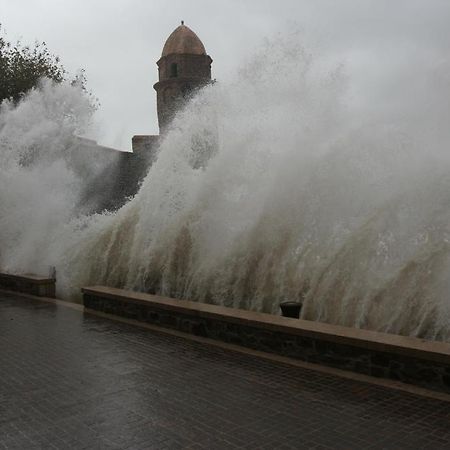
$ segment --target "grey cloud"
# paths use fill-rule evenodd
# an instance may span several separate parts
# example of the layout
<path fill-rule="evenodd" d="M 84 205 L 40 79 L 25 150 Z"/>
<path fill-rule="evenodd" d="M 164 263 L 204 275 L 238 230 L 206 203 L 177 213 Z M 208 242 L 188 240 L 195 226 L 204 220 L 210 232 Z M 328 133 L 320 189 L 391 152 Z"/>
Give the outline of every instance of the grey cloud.
<path fill-rule="evenodd" d="M 125 149 L 129 148 L 132 134 L 157 133 L 156 98 L 152 87 L 157 78 L 156 63 L 165 40 L 182 18 L 200 36 L 213 60 L 213 77 L 224 80 L 230 79 L 263 39 L 293 27 L 300 28 L 306 45 L 320 52 L 323 57 L 346 62 L 355 96 L 364 96 L 365 102 L 375 102 L 383 93 L 398 90 L 397 102 L 408 95 L 408 86 L 420 86 L 423 68 L 436 66 L 448 59 L 450 52 L 450 2 L 443 0 L 302 0 L 245 0 L 212 1 L 200 0 L 187 1 L 141 0 L 93 0 L 86 2 L 71 0 L 44 0 L 34 1 L 0 0 L 1 20 L 11 38 L 22 37 L 24 41 L 45 40 L 52 51 L 60 55 L 65 65 L 73 72 L 82 66 L 86 69 L 90 87 L 99 98 L 102 105 L 98 115 L 102 129 L 98 138 L 103 144 Z M 401 86 L 398 79 L 409 71 L 411 76 Z"/>

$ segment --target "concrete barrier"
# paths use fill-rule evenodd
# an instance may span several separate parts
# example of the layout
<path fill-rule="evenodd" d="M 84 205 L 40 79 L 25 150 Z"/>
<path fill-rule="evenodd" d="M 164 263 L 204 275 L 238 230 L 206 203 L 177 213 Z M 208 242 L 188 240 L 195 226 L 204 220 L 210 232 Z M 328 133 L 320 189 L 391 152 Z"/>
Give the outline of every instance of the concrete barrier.
<path fill-rule="evenodd" d="M 118 289 L 97 286 L 82 288 L 84 304 L 87 311 L 92 310 L 136 320 L 192 334 L 319 364 L 382 378 L 392 379 L 442 392 L 450 393 L 450 344 L 414 338 L 297 319 L 288 318 L 266 314 L 162 297 Z"/>
<path fill-rule="evenodd" d="M 31 274 L 25 274 L 19 275 L 7 273 L 0 273 L 0 288 L 3 289 L 29 294 L 41 297 L 55 298 L 55 285 L 56 281 L 55 279 Z"/>

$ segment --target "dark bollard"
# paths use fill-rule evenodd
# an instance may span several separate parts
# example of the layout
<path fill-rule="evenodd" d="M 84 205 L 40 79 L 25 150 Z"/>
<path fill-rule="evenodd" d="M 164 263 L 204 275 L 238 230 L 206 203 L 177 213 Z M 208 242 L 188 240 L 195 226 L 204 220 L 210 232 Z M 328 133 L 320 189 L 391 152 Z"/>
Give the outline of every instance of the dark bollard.
<path fill-rule="evenodd" d="M 280 302 L 280 307 L 282 312 L 282 316 L 285 317 L 295 318 L 299 319 L 302 306 L 302 303 L 291 301 Z"/>

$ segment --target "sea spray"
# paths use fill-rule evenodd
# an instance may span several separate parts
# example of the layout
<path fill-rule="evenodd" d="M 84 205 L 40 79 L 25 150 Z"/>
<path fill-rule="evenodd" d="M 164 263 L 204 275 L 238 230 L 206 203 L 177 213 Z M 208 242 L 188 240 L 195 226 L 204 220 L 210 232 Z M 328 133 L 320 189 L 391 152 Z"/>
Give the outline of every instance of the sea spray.
<path fill-rule="evenodd" d="M 0 109 L 0 268 L 5 271 L 32 272 L 46 274 L 49 266 L 57 266 L 56 257 L 49 252 L 51 244 L 62 228 L 78 215 L 81 209 L 79 201 L 84 181 L 94 174 L 94 158 L 88 161 L 78 153 L 80 141 L 75 137 L 89 128 L 93 111 L 92 103 L 79 86 L 67 84 L 56 84 L 44 78 L 39 86 L 28 93 L 17 105 L 6 100 L 2 103 Z"/>
<path fill-rule="evenodd" d="M 145 179 L 138 194 L 117 212 L 76 217 L 66 212 L 52 232 L 52 240 L 37 235 L 23 242 L 16 238 L 17 254 L 28 255 L 39 246 L 46 263 L 57 266 L 59 294 L 74 299 L 83 285 L 104 284 L 204 302 L 276 313 L 281 300 L 298 300 L 304 303 L 302 318 L 444 340 L 450 340 L 449 262 L 450 226 L 450 163 L 448 155 L 449 71 L 446 63 L 422 73 L 426 95 L 418 93 L 383 110 L 383 98 L 377 106 L 369 104 L 355 112 L 349 93 L 351 77 L 342 66 L 331 67 L 317 55 L 312 55 L 290 38 L 268 44 L 241 71 L 234 82 L 214 84 L 200 91 L 175 119 L 168 134 L 162 139 L 159 156 Z M 7 255 L 1 262 L 22 271 L 30 260 Z M 18 236 L 24 231 L 19 223 Z"/>

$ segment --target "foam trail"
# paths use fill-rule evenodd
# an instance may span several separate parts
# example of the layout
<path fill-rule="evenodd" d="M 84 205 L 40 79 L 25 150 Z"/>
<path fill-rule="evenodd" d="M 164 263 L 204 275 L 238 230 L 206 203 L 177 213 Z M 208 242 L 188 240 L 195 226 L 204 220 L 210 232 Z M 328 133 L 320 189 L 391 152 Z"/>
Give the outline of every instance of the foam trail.
<path fill-rule="evenodd" d="M 84 284 L 104 284 L 142 290 L 175 297 L 276 313 L 280 300 L 303 300 L 303 318 L 437 339 L 450 340 L 449 264 L 450 220 L 450 162 L 446 153 L 450 140 L 446 119 L 449 115 L 448 63 L 430 73 L 426 101 L 418 95 L 405 108 L 380 114 L 368 105 L 364 115 L 353 113 L 348 95 L 348 78 L 341 67 L 331 68 L 318 57 L 313 57 L 290 40 L 270 43 L 242 70 L 234 84 L 216 84 L 203 90 L 177 117 L 169 134 L 164 139 L 157 162 L 153 165 L 138 194 L 116 213 L 74 219 L 63 217 L 46 251 L 58 269 L 60 294 L 72 298 Z M 25 243 L 35 247 L 35 236 Z M 21 269 L 22 259 L 14 266 Z"/>

